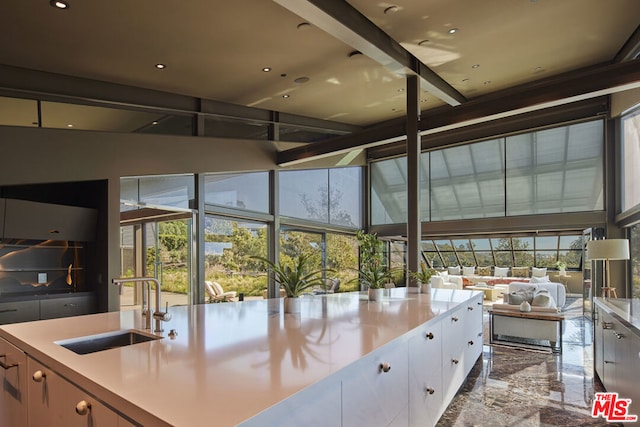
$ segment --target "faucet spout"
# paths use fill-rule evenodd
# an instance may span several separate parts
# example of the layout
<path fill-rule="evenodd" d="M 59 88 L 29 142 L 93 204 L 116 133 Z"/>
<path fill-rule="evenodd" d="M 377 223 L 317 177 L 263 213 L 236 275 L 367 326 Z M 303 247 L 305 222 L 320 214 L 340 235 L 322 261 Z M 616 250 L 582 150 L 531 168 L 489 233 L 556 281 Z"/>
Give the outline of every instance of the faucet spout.
<path fill-rule="evenodd" d="M 130 277 L 126 278 L 115 278 L 111 280 L 113 284 L 121 287 L 124 283 L 141 282 L 144 284 L 146 293 L 146 302 L 147 308 L 145 308 L 144 301 L 142 307 L 142 314 L 145 319 L 145 329 L 151 329 L 151 315 L 155 319 L 155 327 L 154 332 L 163 332 L 162 324 L 161 322 L 170 320 L 171 316 L 168 312 L 168 302 L 165 312 L 161 311 L 161 288 L 160 283 L 156 278 L 148 277 Z M 155 284 L 155 300 L 156 302 L 155 311 L 151 314 L 151 283 Z"/>

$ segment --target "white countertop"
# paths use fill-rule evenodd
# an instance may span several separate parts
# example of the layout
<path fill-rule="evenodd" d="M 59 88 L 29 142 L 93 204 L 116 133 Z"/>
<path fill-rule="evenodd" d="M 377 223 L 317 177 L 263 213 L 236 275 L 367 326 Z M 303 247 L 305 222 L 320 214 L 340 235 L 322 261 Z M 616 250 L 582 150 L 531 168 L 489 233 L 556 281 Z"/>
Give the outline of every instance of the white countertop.
<path fill-rule="evenodd" d="M 145 413 L 145 419 L 181 426 L 211 425 L 224 426 L 237 424 L 352 363 L 361 357 L 446 312 L 472 296 L 474 291 L 434 289 L 431 295 L 406 293 L 406 288 L 397 288 L 381 302 L 368 302 L 365 294 L 351 293 L 303 297 L 301 315 L 283 314 L 281 299 L 171 307 L 172 320 L 164 323 L 163 339 L 80 356 L 58 345 L 55 341 L 126 329 L 143 329 L 140 310 L 118 312 L 6 325 L 0 327 L 0 335 L 86 390 L 98 394 L 106 403 L 126 414 Z M 179 332 L 175 340 L 166 336 L 172 328 Z"/>

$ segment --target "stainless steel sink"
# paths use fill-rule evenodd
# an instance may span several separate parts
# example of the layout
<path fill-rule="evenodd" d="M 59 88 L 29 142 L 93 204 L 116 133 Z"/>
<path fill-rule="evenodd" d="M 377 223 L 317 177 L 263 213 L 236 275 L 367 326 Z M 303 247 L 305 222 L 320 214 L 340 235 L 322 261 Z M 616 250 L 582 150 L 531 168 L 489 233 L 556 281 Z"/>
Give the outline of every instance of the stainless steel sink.
<path fill-rule="evenodd" d="M 102 351 L 136 344 L 160 339 L 163 337 L 148 334 L 135 330 L 127 330 L 76 338 L 55 342 L 57 344 L 70 350 L 78 354 L 88 354 Z"/>

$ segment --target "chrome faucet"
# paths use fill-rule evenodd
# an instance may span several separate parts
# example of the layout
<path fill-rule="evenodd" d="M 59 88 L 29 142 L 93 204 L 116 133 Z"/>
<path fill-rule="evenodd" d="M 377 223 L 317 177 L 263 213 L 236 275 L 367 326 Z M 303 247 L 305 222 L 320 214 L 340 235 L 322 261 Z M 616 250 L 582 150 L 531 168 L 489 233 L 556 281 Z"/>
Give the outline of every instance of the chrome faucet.
<path fill-rule="evenodd" d="M 161 290 L 160 283 L 156 278 L 146 277 L 133 277 L 129 278 L 116 278 L 112 279 L 112 283 L 121 287 L 124 283 L 141 282 L 146 287 L 142 290 L 146 290 L 146 296 L 143 300 L 142 307 L 142 314 L 145 319 L 145 329 L 151 329 L 151 317 L 155 318 L 155 327 L 154 332 L 163 332 L 162 323 L 170 320 L 171 316 L 168 312 L 168 303 L 167 301 L 165 312 L 161 311 Z M 151 283 L 155 283 L 155 295 L 156 303 L 155 310 L 151 316 Z M 145 305 L 145 301 L 146 299 L 146 308 Z"/>

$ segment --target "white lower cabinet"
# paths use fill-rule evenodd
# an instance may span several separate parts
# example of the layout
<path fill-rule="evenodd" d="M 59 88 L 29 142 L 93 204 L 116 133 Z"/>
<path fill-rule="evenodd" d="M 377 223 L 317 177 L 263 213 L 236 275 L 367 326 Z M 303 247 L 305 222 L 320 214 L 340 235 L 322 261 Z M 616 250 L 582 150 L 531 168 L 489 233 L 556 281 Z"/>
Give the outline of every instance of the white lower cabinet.
<path fill-rule="evenodd" d="M 0 426 L 25 426 L 27 422 L 27 388 L 26 384 L 27 374 L 26 354 L 0 337 L 0 369 L 2 372 L 2 385 L 0 388 Z"/>
<path fill-rule="evenodd" d="M 342 376 L 342 427 L 379 426 L 408 426 L 408 345 L 406 340 L 396 340 L 357 361 L 344 370 Z"/>
<path fill-rule="evenodd" d="M 435 425 L 444 410 L 444 400 L 442 378 L 442 322 L 432 322 L 433 324 L 421 327 L 419 334 L 409 339 L 409 426 L 426 427 Z"/>
<path fill-rule="evenodd" d="M 77 387 L 35 360 L 28 358 L 27 365 L 29 374 L 28 387 L 28 406 L 29 410 L 28 427 L 40 427 L 44 426 L 51 427 L 109 427 L 118 426 L 120 416 L 99 402 L 92 396 Z"/>

